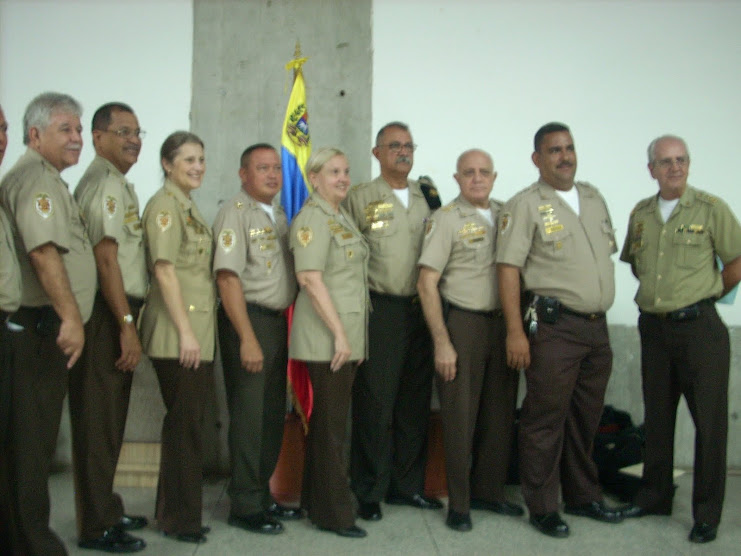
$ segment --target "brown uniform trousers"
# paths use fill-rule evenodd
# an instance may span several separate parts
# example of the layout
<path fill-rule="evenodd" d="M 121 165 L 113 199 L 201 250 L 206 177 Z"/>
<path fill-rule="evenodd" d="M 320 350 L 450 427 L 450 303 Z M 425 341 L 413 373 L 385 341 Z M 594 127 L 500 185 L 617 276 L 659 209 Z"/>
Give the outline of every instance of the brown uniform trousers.
<path fill-rule="evenodd" d="M 328 362 L 306 362 L 313 389 L 313 407 L 307 440 L 301 500 L 301 505 L 307 512 L 312 523 L 321 528 L 338 529 L 352 527 L 355 522 L 355 501 L 348 484 L 347 463 L 345 457 L 345 439 L 352 388 L 357 366 L 357 362 L 347 362 L 338 372 L 332 372 Z"/>
<path fill-rule="evenodd" d="M 284 312 L 267 309 L 247 302 L 247 312 L 264 357 L 262 373 L 249 373 L 241 365 L 239 338 L 224 309 L 220 306 L 217 314 L 220 346 L 230 420 L 228 437 L 232 474 L 228 489 L 232 515 L 243 516 L 263 511 L 273 503 L 269 482 L 277 464 L 282 444 L 286 410 L 287 322 Z"/>
<path fill-rule="evenodd" d="M 684 395 L 696 429 L 692 503 L 694 522 L 719 525 L 724 498 L 726 471 L 726 452 L 728 425 L 728 394 L 730 348 L 728 331 L 718 315 L 712 302 L 700 302 L 701 312 L 696 320 L 676 322 L 648 313 L 641 313 L 639 320 L 642 359 L 646 444 L 652 448 L 646 452 L 642 487 L 633 501 L 639 506 L 658 513 L 671 513 L 673 493 L 673 466 L 675 421 L 679 397 Z"/>
<path fill-rule="evenodd" d="M 380 502 L 388 492 L 408 496 L 424 492 L 425 471 L 432 378 L 434 372 L 431 341 L 418 298 L 383 295 L 371 291 L 370 296 L 373 309 L 369 317 L 369 358 L 361 365 L 353 387 L 353 423 L 363 422 L 363 427 L 353 426 L 351 474 L 353 491 L 361 502 Z"/>
<path fill-rule="evenodd" d="M 536 336 L 530 341 L 531 365 L 526 371 L 527 391 L 522 407 L 519 438 L 522 492 L 531 514 L 541 514 L 559 511 L 559 482 L 562 487 L 563 500 L 568 505 L 579 505 L 602 500 L 602 494 L 598 479 L 598 470 L 592 458 L 592 449 L 603 408 L 605 390 L 611 373 L 612 357 L 605 317 L 592 320 L 562 312 L 557 324 L 548 324 L 541 321 Z"/>
<path fill-rule="evenodd" d="M 208 381 L 212 379 L 213 362 L 202 362 L 197 369 L 184 369 L 176 359 L 162 359 L 152 358 L 166 410 L 161 437 L 161 460 L 155 513 L 159 529 L 168 533 L 201 533 L 203 448 L 202 435 L 204 419 L 205 396 L 208 386 Z"/>
<path fill-rule="evenodd" d="M 456 378 L 447 383 L 438 378 L 437 385 L 440 398 L 448 491 L 450 510 L 468 514 L 471 498 L 489 501 L 504 501 L 503 487 L 506 479 L 512 444 L 512 435 L 519 378 L 518 372 L 506 366 L 506 328 L 501 314 L 475 312 L 451 307 L 446 322 L 451 341 L 458 355 Z"/>
<path fill-rule="evenodd" d="M 78 536 L 80 540 L 88 540 L 100 537 L 104 531 L 120 521 L 124 511 L 122 499 L 113 490 L 113 483 L 119 455 L 122 447 L 133 374 L 115 369 L 115 363 L 120 356 L 119 324 L 99 291 L 96 296 L 91 317 L 88 322 L 85 346 L 80 362 L 70 371 L 69 384 L 69 402 L 72 433 L 75 497 L 78 519 Z M 132 304 L 131 309 L 135 322 L 140 308 Z"/>

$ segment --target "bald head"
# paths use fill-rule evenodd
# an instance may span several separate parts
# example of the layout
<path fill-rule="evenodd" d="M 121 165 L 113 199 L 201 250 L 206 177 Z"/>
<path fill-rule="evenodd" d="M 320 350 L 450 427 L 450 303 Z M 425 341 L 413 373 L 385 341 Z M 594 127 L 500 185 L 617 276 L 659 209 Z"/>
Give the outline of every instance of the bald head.
<path fill-rule="evenodd" d="M 488 208 L 490 195 L 497 175 L 494 170 L 493 159 L 488 153 L 480 149 L 470 149 L 461 154 L 457 161 L 457 172 L 453 175 L 460 187 L 461 195 L 474 206 L 481 208 Z"/>

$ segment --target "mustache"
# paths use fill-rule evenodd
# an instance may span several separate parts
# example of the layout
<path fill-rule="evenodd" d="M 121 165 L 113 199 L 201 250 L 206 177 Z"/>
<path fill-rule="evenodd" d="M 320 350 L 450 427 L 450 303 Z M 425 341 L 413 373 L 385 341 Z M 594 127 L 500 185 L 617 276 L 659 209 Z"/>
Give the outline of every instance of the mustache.
<path fill-rule="evenodd" d="M 565 161 L 558 165 L 557 168 L 568 168 L 573 167 L 573 163 L 572 163 Z"/>
<path fill-rule="evenodd" d="M 411 164 L 411 158 L 407 156 L 403 155 L 399 156 L 398 156 L 396 160 L 396 163 L 400 163 Z"/>

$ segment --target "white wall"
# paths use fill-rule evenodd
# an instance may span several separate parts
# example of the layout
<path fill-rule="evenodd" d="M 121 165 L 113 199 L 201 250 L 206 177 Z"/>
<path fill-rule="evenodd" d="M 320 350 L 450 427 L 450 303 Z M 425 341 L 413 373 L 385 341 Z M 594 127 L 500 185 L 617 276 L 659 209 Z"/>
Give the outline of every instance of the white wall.
<path fill-rule="evenodd" d="M 736 175 L 736 142 L 741 121 L 738 105 L 741 88 L 741 2 L 692 2 L 621 0 L 588 1 L 374 0 L 373 130 L 397 118 L 410 124 L 417 148 L 413 175 L 430 174 L 436 181 L 446 202 L 458 194 L 452 175 L 458 154 L 470 147 L 482 147 L 492 154 L 499 174 L 493 195 L 504 201 L 538 177 L 530 158 L 533 135 L 540 125 L 553 120 L 566 122 L 572 129 L 579 159 L 578 179 L 589 181 L 601 189 L 610 208 L 621 247 L 629 213 L 637 201 L 654 193 L 657 187 L 646 170 L 646 147 L 652 138 L 667 132 L 682 135 L 689 143 L 692 159 L 690 183 L 722 196 L 741 218 L 741 192 Z M 637 284 L 624 263 L 616 263 L 617 298 L 608 318 L 615 324 L 635 324 L 637 311 L 632 300 Z M 741 325 L 740 303 L 720 310 L 728 324 Z"/>
<path fill-rule="evenodd" d="M 63 172 L 63 177 L 73 189 L 94 155 L 90 130 L 90 121 L 95 110 L 108 101 L 122 101 L 131 105 L 137 114 L 141 126 L 147 133 L 138 162 L 126 176 L 134 183 L 143 204 L 162 184 L 158 158 L 159 148 L 167 135 L 177 129 L 189 129 L 191 90 L 193 27 L 192 0 L 62 0 L 0 0 L 0 101 L 9 124 L 9 144 L 0 174 L 7 171 L 25 150 L 22 140 L 22 116 L 29 101 L 39 93 L 49 90 L 70 94 L 83 104 L 83 137 L 85 142 L 79 164 Z"/>

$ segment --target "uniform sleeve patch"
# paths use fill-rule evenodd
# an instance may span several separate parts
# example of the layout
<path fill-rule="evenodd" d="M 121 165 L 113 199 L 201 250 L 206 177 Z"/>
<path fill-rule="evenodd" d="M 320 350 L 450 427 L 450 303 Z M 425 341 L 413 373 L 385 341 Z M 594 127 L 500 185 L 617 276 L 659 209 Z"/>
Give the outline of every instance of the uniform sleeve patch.
<path fill-rule="evenodd" d="M 500 221 L 500 229 L 502 234 L 506 233 L 511 223 L 511 214 L 508 212 L 506 212 L 502 214 Z"/>
<path fill-rule="evenodd" d="M 236 244 L 236 238 L 234 230 L 230 229 L 223 229 L 219 235 L 219 245 L 224 252 L 228 253 L 232 251 Z"/>
<path fill-rule="evenodd" d="M 172 225 L 172 217 L 169 211 L 165 210 L 158 213 L 156 217 L 156 223 L 160 230 L 163 232 L 167 231 Z"/>
<path fill-rule="evenodd" d="M 313 233 L 310 227 L 301 227 L 297 232 L 297 238 L 299 242 L 302 247 L 306 247 L 311 242 L 313 238 Z"/>
<path fill-rule="evenodd" d="M 109 219 L 111 219 L 116 215 L 118 208 L 118 203 L 116 198 L 112 196 L 106 196 L 104 200 L 104 212 Z"/>
<path fill-rule="evenodd" d="M 434 229 L 435 225 L 435 221 L 431 219 L 428 219 L 426 224 L 426 228 L 425 235 L 428 236 L 431 234 Z"/>
<path fill-rule="evenodd" d="M 44 219 L 48 219 L 53 213 L 53 205 L 52 200 L 48 194 L 44 193 L 40 193 L 36 195 L 34 202 L 35 209 L 38 215 Z"/>

